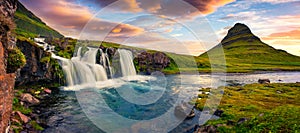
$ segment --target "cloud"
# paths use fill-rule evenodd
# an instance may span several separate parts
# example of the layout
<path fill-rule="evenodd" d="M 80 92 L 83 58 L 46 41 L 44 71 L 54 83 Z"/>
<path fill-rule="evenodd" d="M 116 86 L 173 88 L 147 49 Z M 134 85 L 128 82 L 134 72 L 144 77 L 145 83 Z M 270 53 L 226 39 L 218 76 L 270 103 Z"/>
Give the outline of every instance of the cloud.
<path fill-rule="evenodd" d="M 178 18 L 191 19 L 197 16 L 205 15 L 213 13 L 217 8 L 229 3 L 230 3 L 236 0 L 207 0 L 203 1 L 199 0 L 171 0 L 173 1 L 167 0 L 165 0 L 161 2 L 160 6 L 161 8 L 154 13 L 156 14 L 171 17 Z"/>
<path fill-rule="evenodd" d="M 273 4 L 286 3 L 292 2 L 296 2 L 299 0 L 252 0 L 252 2 L 259 3 L 269 3 Z"/>
<path fill-rule="evenodd" d="M 115 42 L 119 39 L 126 39 L 131 37 L 136 36 L 143 33 L 145 29 L 128 24 L 118 23 L 103 20 L 96 18 L 94 18 L 89 21 L 81 32 L 80 35 L 79 39 L 99 40 L 107 40 Z"/>
<path fill-rule="evenodd" d="M 254 11 L 247 11 L 243 12 L 233 13 L 226 15 L 226 16 L 219 19 L 223 20 L 239 20 L 237 21 L 244 20 L 250 20 L 248 19 L 252 20 L 256 20 L 259 19 L 258 13 Z M 260 13 L 263 12 L 265 11 L 260 11 Z"/>
<path fill-rule="evenodd" d="M 65 0 L 58 0 L 54 1 L 48 0 L 30 0 L 32 1 L 25 0 L 20 1 L 28 8 L 43 20 L 49 24 L 51 26 L 58 29 L 62 28 L 67 27 L 67 28 L 72 27 L 76 28 L 83 27 L 86 22 L 91 18 L 93 14 L 90 13 L 87 7 L 80 6 L 72 3 Z"/>
<path fill-rule="evenodd" d="M 136 13 L 137 12 L 146 12 L 153 13 L 157 15 L 162 15 L 172 17 L 183 17 L 188 18 L 196 16 L 202 14 L 208 14 L 212 13 L 219 7 L 224 5 L 236 1 L 234 0 L 204 0 L 206 1 L 200 0 L 118 0 L 120 1 L 114 0 L 96 0 L 92 1 L 89 1 L 96 4 L 102 8 L 106 7 L 115 10 L 115 11 L 130 12 Z"/>
<path fill-rule="evenodd" d="M 159 10 L 161 9 L 161 1 L 163 0 L 138 0 L 140 4 L 140 8 L 141 8 L 149 12 L 151 12 L 155 13 Z"/>
<path fill-rule="evenodd" d="M 296 30 L 286 31 L 288 32 L 283 32 L 273 33 L 271 34 L 267 37 L 264 39 L 276 39 L 274 38 L 279 39 L 299 39 L 300 41 L 300 28 Z"/>
<path fill-rule="evenodd" d="M 184 35 L 182 34 L 174 34 L 171 36 L 175 37 L 179 37 Z"/>
<path fill-rule="evenodd" d="M 200 12 L 204 14 L 208 14 L 213 13 L 216 9 L 216 8 L 224 5 L 235 1 L 236 0 L 183 0 L 197 8 Z"/>
<path fill-rule="evenodd" d="M 87 1 L 90 2 L 97 4 L 101 7 L 105 7 L 111 5 L 109 4 L 114 4 L 112 5 L 114 9 L 121 11 L 132 12 L 140 12 L 141 10 L 140 6 L 139 8 L 139 3 L 135 0 L 96 0 L 92 1 Z"/>
<path fill-rule="evenodd" d="M 233 27 L 231 26 L 227 26 L 223 28 L 216 32 L 218 36 L 219 40 L 220 42 L 221 40 L 221 38 L 225 37 L 228 32 L 229 29 Z"/>
<path fill-rule="evenodd" d="M 95 35 L 99 35 L 99 33 L 106 33 L 110 28 L 112 31 L 111 36 L 133 36 L 143 31 L 143 29 L 127 24 L 121 24 L 95 18 L 92 19 L 93 15 L 87 7 L 81 6 L 73 3 L 72 0 L 58 0 L 54 1 L 48 0 L 31 0 L 33 1 L 22 0 L 21 2 L 28 8 L 38 16 L 49 25 L 63 34 L 67 36 L 78 38 L 82 30 L 86 25 L 89 21 L 89 26 L 86 27 L 84 32 L 91 32 L 90 34 L 91 36 L 93 32 Z"/>

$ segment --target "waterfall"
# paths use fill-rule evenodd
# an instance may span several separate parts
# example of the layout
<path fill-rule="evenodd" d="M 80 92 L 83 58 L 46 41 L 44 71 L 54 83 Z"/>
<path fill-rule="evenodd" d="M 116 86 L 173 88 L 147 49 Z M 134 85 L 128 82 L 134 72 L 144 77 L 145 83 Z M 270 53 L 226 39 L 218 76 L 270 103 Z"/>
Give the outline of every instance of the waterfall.
<path fill-rule="evenodd" d="M 105 70 L 103 66 L 98 64 L 96 64 L 96 57 L 98 50 L 99 49 L 93 48 L 88 48 L 88 50 L 81 58 L 81 48 L 79 48 L 76 56 L 69 60 L 52 54 L 52 57 L 61 61 L 61 66 L 65 74 L 67 83 L 67 86 L 72 86 L 76 85 L 94 83 L 98 81 L 103 81 L 107 80 L 107 75 Z"/>
<path fill-rule="evenodd" d="M 77 51 L 76 57 L 80 57 L 79 58 L 81 57 L 81 53 L 82 47 L 79 47 Z"/>
<path fill-rule="evenodd" d="M 64 72 L 66 78 L 67 86 L 72 87 L 77 85 L 90 84 L 94 84 L 98 82 L 99 81 L 107 81 L 108 79 L 107 73 L 108 75 L 109 73 L 111 78 L 112 76 L 111 68 L 110 66 L 110 62 L 107 53 L 103 52 L 101 49 L 88 47 L 88 51 L 85 52 L 83 56 L 81 56 L 82 49 L 83 48 L 79 47 L 76 55 L 70 59 L 68 59 L 57 56 L 53 53 L 52 54 L 52 58 L 54 58 L 60 61 L 60 64 Z M 135 66 L 134 68 L 133 60 L 133 56 L 130 50 L 119 49 L 118 51 L 120 58 L 119 62 L 121 67 L 122 76 L 132 76 L 136 75 Z M 97 54 L 100 50 L 100 64 L 96 63 Z"/>
<path fill-rule="evenodd" d="M 118 52 L 120 56 L 120 62 L 122 74 L 122 76 L 132 76 L 136 75 L 136 72 L 135 67 L 133 61 L 133 55 L 131 51 L 123 49 L 118 49 Z"/>
<path fill-rule="evenodd" d="M 100 49 L 100 55 L 101 53 L 100 58 L 100 64 L 106 69 L 108 74 L 109 74 L 110 77 L 112 77 L 112 71 L 109 58 L 107 54 L 107 51 L 105 52 L 104 53 L 102 49 Z"/>

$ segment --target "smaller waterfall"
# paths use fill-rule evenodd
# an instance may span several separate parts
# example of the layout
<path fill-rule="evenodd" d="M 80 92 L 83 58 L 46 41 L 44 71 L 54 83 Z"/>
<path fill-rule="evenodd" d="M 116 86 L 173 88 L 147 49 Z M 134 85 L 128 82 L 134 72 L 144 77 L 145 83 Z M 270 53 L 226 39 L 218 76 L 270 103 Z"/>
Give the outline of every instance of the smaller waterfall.
<path fill-rule="evenodd" d="M 61 65 L 66 77 L 67 85 L 70 86 L 85 84 L 94 83 L 98 81 L 103 81 L 107 80 L 107 75 L 105 70 L 103 66 L 98 64 L 96 64 L 96 57 L 98 50 L 99 49 L 93 48 L 88 48 L 88 50 L 81 58 L 81 48 L 79 48 L 76 56 L 69 60 L 52 54 L 52 57 L 61 61 Z"/>
<path fill-rule="evenodd" d="M 102 48 L 101 50 L 100 48 L 100 64 L 106 69 L 108 74 L 109 74 L 110 77 L 112 77 L 112 71 L 109 58 L 107 54 L 107 52 L 103 52 Z"/>
<path fill-rule="evenodd" d="M 118 52 L 120 56 L 120 62 L 122 74 L 122 76 L 132 76 L 136 75 L 136 72 L 135 67 L 133 61 L 133 55 L 131 51 L 123 49 L 118 49 Z"/>

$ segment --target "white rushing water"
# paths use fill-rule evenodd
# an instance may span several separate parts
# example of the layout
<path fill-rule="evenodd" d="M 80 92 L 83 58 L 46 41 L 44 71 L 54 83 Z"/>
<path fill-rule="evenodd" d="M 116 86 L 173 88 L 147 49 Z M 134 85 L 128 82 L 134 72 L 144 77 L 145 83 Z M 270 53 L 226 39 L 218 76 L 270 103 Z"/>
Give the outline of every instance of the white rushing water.
<path fill-rule="evenodd" d="M 88 48 L 88 50 L 82 57 L 81 54 L 81 48 L 79 48 L 76 56 L 69 60 L 58 56 L 52 55 L 52 57 L 61 61 L 61 65 L 66 77 L 67 86 L 71 86 L 83 84 L 95 83 L 98 81 L 104 81 L 108 79 L 107 76 L 106 71 L 102 65 L 98 64 L 96 64 L 96 57 L 98 50 L 99 49 L 93 48 Z"/>
<path fill-rule="evenodd" d="M 108 74 L 109 74 L 110 77 L 112 77 L 112 73 L 113 75 L 112 71 L 108 55 L 107 56 L 107 51 L 105 52 L 104 53 L 102 49 L 100 49 L 100 64 L 106 69 Z"/>
<path fill-rule="evenodd" d="M 123 78 L 125 76 L 135 76 L 136 74 L 135 66 L 134 65 L 133 60 L 133 56 L 131 51 L 123 49 L 118 49 L 118 52 L 120 56 L 120 61 L 122 74 Z"/>
<path fill-rule="evenodd" d="M 82 53 L 82 48 L 80 47 L 79 46 L 76 56 L 70 59 L 63 58 L 55 55 L 56 54 L 52 54 L 52 57 L 59 60 L 62 68 L 66 77 L 67 87 L 75 87 L 74 89 L 76 90 L 82 88 L 79 86 L 88 86 L 92 84 L 97 85 L 99 85 L 99 81 L 102 81 L 102 83 L 108 83 L 108 74 L 112 77 L 112 73 L 109 59 L 106 53 L 104 53 L 101 49 L 93 48 L 89 48 L 88 46 L 88 51 L 86 51 L 81 57 Z M 134 76 L 136 75 L 136 71 L 133 62 L 133 56 L 131 52 L 132 51 L 120 49 L 118 52 L 120 56 L 120 64 L 123 76 Z M 100 50 L 100 64 L 96 63 L 97 54 Z M 113 82 L 114 81 L 109 81 L 109 82 Z"/>

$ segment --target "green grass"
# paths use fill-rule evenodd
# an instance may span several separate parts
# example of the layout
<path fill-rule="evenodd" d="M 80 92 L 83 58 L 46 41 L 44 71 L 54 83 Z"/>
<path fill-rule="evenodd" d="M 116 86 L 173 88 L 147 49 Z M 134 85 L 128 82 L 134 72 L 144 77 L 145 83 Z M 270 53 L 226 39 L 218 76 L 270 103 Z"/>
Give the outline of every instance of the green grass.
<path fill-rule="evenodd" d="M 225 111 L 218 120 L 209 120 L 206 124 L 212 125 L 225 124 L 229 121 L 237 122 L 241 118 L 246 118 L 249 120 L 244 123 L 239 125 L 240 124 L 229 125 L 218 127 L 219 132 L 295 132 L 300 131 L 300 123 L 299 119 L 300 115 L 300 83 L 274 83 L 270 84 L 250 84 L 243 86 L 229 87 L 225 87 L 223 96 L 218 109 Z M 203 109 L 205 103 L 207 98 L 201 95 L 202 99 L 195 100 L 197 109 Z"/>
<path fill-rule="evenodd" d="M 31 12 L 24 7 L 19 1 L 18 4 L 17 10 L 14 17 L 16 25 L 17 25 L 15 31 L 17 35 L 27 37 L 33 38 L 38 36 L 39 35 L 49 37 L 53 37 L 60 38 L 64 37 L 61 34 L 50 27 L 48 26 L 37 17 Z"/>
<path fill-rule="evenodd" d="M 265 44 L 258 40 L 252 42 L 248 42 L 244 40 L 239 40 L 235 42 L 221 47 L 221 45 L 218 46 L 206 53 L 196 58 L 197 62 L 204 64 L 209 64 L 209 57 L 213 59 L 219 60 L 226 59 L 226 66 L 227 72 L 242 72 L 265 71 L 300 71 L 300 57 L 295 56 L 281 50 L 277 50 Z M 205 69 L 208 66 L 199 66 L 199 68 Z M 221 49 L 224 51 L 224 55 L 220 54 Z M 215 61 L 214 63 L 219 64 L 223 63 Z"/>

